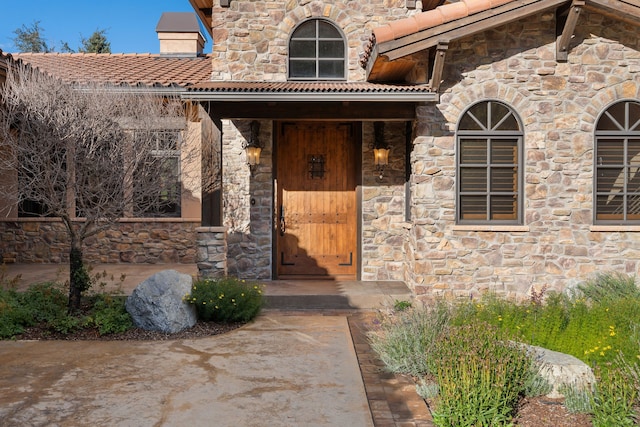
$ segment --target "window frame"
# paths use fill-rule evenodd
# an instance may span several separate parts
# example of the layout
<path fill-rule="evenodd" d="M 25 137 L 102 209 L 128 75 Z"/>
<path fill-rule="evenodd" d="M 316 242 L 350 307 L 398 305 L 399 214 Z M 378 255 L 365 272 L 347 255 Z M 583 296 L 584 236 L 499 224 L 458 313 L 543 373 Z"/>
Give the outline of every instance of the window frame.
<path fill-rule="evenodd" d="M 346 81 L 348 73 L 348 44 L 344 32 L 334 23 L 329 20 L 321 18 L 310 18 L 299 23 L 291 32 L 287 44 L 287 52 L 288 56 L 287 65 L 287 79 L 293 81 Z M 293 40 L 311 41 L 315 41 L 315 52 L 314 56 L 304 57 L 293 57 L 291 53 L 291 45 Z M 335 57 L 321 57 L 319 53 L 319 46 L 321 41 L 338 41 L 339 39 L 342 43 L 343 49 L 343 55 L 341 58 Z M 296 76 L 292 76 L 292 62 L 301 61 L 313 61 L 315 62 L 315 77 Z M 341 76 L 337 77 L 323 76 L 320 75 L 320 61 L 337 61 L 341 60 L 343 64 Z M 320 37 L 318 25 L 322 22 L 330 25 L 339 34 L 340 38 L 328 38 Z M 302 37 L 298 38 L 294 38 L 296 32 L 305 26 L 313 23 L 316 25 L 314 38 L 308 38 Z"/>
<path fill-rule="evenodd" d="M 155 142 L 156 148 L 151 150 L 150 155 L 154 158 L 163 159 L 176 162 L 175 175 L 171 177 L 176 179 L 172 185 L 176 186 L 177 190 L 175 197 L 175 204 L 170 203 L 165 206 L 161 207 L 159 211 L 143 211 L 133 212 L 133 218 L 180 218 L 182 214 L 182 151 L 184 144 L 184 140 L 183 129 L 177 128 L 160 128 L 151 130 L 155 137 Z M 171 135 L 175 138 L 170 139 L 175 143 L 175 148 L 169 149 L 161 146 L 162 142 L 169 140 L 165 138 L 158 138 L 159 135 Z"/>
<path fill-rule="evenodd" d="M 636 168 L 636 174 L 640 174 L 640 160 L 632 164 L 629 156 L 629 140 L 636 140 L 636 144 L 640 148 L 640 119 L 630 123 L 629 107 L 632 103 L 640 110 L 640 101 L 633 99 L 623 99 L 611 103 L 603 110 L 595 123 L 594 134 L 593 179 L 593 223 L 599 225 L 640 225 L 640 211 L 635 215 L 637 219 L 629 219 L 628 216 L 632 214 L 629 210 L 630 196 L 635 196 L 640 200 L 640 187 L 634 192 L 628 188 L 631 169 Z M 622 197 L 622 217 L 603 219 L 599 216 L 606 215 L 599 206 L 599 198 L 604 197 Z M 621 150 L 622 163 L 604 162 L 599 154 L 601 144 L 605 141 L 622 143 Z M 603 175 L 606 170 L 613 171 L 620 169 L 620 173 L 613 184 L 611 190 L 622 174 L 622 191 L 599 191 L 600 177 L 611 179 L 612 175 Z M 617 126 L 619 130 L 600 130 L 599 127 L 603 120 L 607 120 L 613 125 Z M 622 123 L 619 117 L 614 117 L 614 110 L 623 107 L 624 115 Z M 640 150 L 633 158 L 640 156 Z"/>
<path fill-rule="evenodd" d="M 524 135 L 522 121 L 511 106 L 501 101 L 491 99 L 479 101 L 467 108 L 460 117 L 456 134 L 456 224 L 463 225 L 523 225 L 524 201 L 523 183 Z M 462 143 L 471 140 L 486 141 L 484 162 L 462 164 Z M 482 191 L 463 191 L 462 175 L 464 170 L 481 169 L 485 170 L 486 183 Z M 491 172 L 495 170 L 507 170 L 508 168 L 515 169 L 515 177 L 513 183 L 516 187 L 513 191 L 498 191 L 491 188 L 494 183 L 491 178 Z M 518 151 L 514 157 L 515 163 L 494 162 L 491 155 L 493 145 L 497 142 L 510 140 L 515 143 L 513 147 Z M 492 202 L 503 196 L 514 197 L 516 206 L 513 212 L 516 218 L 510 219 L 502 218 L 492 219 Z M 464 218 L 463 207 L 463 197 L 474 196 L 485 197 L 485 209 L 484 218 Z M 486 125 L 492 121 L 492 105 L 499 105 L 507 111 L 491 130 Z M 474 116 L 472 110 L 481 104 L 486 104 L 487 123 L 483 124 Z M 464 129 L 460 127 L 469 114 L 473 120 L 482 129 Z M 495 130 L 512 117 L 518 129 Z"/>

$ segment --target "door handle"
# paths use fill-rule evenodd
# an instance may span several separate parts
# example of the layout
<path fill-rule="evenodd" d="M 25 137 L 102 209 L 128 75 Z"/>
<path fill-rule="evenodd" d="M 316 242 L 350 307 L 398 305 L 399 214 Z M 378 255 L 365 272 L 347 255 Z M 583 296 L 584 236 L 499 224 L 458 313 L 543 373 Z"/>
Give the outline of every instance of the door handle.
<path fill-rule="evenodd" d="M 283 236 L 285 235 L 286 231 L 286 224 L 284 211 L 284 207 L 282 204 L 280 207 L 280 235 Z"/>

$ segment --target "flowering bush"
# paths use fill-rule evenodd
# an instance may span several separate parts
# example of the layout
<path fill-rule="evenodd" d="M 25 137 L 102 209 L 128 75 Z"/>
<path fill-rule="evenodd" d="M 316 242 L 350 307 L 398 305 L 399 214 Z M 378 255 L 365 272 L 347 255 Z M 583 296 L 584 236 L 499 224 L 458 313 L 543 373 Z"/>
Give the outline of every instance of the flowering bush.
<path fill-rule="evenodd" d="M 248 322 L 257 316 L 263 304 L 262 289 L 259 285 L 234 278 L 215 279 L 204 279 L 194 282 L 191 293 L 184 296 L 184 300 L 195 306 L 199 319 L 205 321 L 228 322 Z"/>

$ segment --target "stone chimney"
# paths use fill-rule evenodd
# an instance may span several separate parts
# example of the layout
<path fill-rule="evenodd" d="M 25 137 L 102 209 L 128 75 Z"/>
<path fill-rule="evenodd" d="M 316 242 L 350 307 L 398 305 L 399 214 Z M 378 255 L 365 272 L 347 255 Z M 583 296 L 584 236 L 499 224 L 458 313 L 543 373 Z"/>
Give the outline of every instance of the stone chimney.
<path fill-rule="evenodd" d="M 193 57 L 203 53 L 205 39 L 200 30 L 198 19 L 196 14 L 192 12 L 164 12 L 161 17 L 156 27 L 156 31 L 160 42 L 160 54 L 168 56 Z"/>

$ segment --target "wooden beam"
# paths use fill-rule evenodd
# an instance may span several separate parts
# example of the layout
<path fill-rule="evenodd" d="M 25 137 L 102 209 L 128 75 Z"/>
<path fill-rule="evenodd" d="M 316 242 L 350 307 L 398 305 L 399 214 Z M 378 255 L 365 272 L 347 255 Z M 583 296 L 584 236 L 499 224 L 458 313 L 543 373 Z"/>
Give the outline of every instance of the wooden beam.
<path fill-rule="evenodd" d="M 601 9 L 608 13 L 608 15 L 618 19 L 627 21 L 631 20 L 637 23 L 640 19 L 640 3 L 636 0 L 588 0 L 586 5 L 591 9 Z"/>
<path fill-rule="evenodd" d="M 569 45 L 574 34 L 575 28 L 580 14 L 585 3 L 585 0 L 573 0 L 567 17 L 565 21 L 562 33 L 556 42 L 556 60 L 566 62 L 568 57 Z"/>
<path fill-rule="evenodd" d="M 448 41 L 439 41 L 436 48 L 436 52 L 433 69 L 432 77 L 430 82 L 430 86 L 434 92 L 438 92 L 442 79 L 446 53 L 449 43 Z"/>

